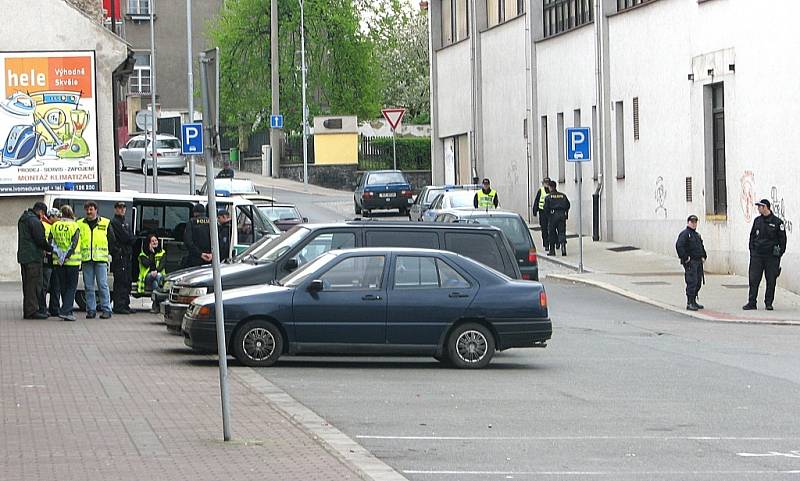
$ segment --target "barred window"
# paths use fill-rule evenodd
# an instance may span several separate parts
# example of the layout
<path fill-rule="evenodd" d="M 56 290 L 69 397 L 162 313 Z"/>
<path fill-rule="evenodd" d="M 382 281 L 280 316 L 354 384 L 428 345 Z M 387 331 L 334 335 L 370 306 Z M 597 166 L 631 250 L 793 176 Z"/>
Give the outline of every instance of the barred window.
<path fill-rule="evenodd" d="M 543 0 L 543 16 L 544 36 L 549 37 L 593 22 L 594 18 L 594 0 Z"/>
<path fill-rule="evenodd" d="M 442 46 L 446 46 L 455 43 L 468 37 L 469 31 L 468 0 L 442 0 L 441 18 L 442 22 Z"/>
<path fill-rule="evenodd" d="M 617 0 L 617 10 L 618 12 L 630 9 L 637 6 L 642 4 L 651 2 L 656 0 Z"/>
<path fill-rule="evenodd" d="M 524 0 L 486 0 L 487 10 L 487 16 L 488 26 L 491 27 L 512 19 L 524 13 Z"/>

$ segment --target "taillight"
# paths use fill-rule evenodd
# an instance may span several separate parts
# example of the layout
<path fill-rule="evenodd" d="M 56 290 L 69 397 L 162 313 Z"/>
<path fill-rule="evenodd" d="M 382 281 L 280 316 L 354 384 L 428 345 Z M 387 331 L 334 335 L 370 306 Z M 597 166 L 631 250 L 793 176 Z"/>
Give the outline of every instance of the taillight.
<path fill-rule="evenodd" d="M 536 264 L 537 262 L 537 254 L 535 248 L 531 248 L 530 250 L 529 248 L 528 258 L 528 262 L 532 264 Z"/>
<path fill-rule="evenodd" d="M 539 294 L 539 299 L 540 307 L 545 308 L 547 308 L 547 297 L 546 293 L 543 289 Z"/>
<path fill-rule="evenodd" d="M 401 197 L 410 197 L 412 196 L 412 192 L 408 190 L 404 190 L 400 192 Z"/>
<path fill-rule="evenodd" d="M 374 193 L 372 192 L 365 192 L 362 194 L 362 198 L 366 199 L 374 196 Z"/>
<path fill-rule="evenodd" d="M 158 152 L 156 152 L 156 156 L 159 157 L 163 156 L 162 155 L 162 153 Z M 148 156 L 152 157 L 152 152 L 148 152 Z"/>
<path fill-rule="evenodd" d="M 522 274 L 522 279 L 525 280 L 530 280 L 530 275 L 525 273 Z"/>

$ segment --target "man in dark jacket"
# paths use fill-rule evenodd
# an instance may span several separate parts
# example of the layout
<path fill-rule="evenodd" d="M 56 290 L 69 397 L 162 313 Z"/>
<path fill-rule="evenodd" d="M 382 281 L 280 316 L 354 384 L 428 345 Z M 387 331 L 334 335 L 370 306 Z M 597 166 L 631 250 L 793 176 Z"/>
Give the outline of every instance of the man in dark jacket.
<path fill-rule="evenodd" d="M 233 179 L 235 174 L 230 162 L 226 160 L 223 164 L 223 168 L 218 172 L 215 178 L 220 179 Z"/>
<path fill-rule="evenodd" d="M 188 251 L 182 262 L 182 268 L 206 265 L 210 264 L 212 259 L 210 233 L 210 223 L 208 217 L 205 216 L 206 208 L 201 204 L 196 204 L 193 208 L 193 217 L 189 222 L 184 235 L 184 243 Z"/>
<path fill-rule="evenodd" d="M 220 261 L 226 261 L 230 256 L 232 232 L 231 217 L 227 209 L 222 208 L 218 210 L 217 216 L 218 224 L 218 232 L 220 255 Z"/>
<path fill-rule="evenodd" d="M 786 249 L 787 241 L 784 222 L 772 213 L 769 200 L 763 199 L 755 204 L 761 215 L 754 220 L 749 239 L 750 262 L 749 267 L 749 296 L 747 304 L 743 306 L 743 310 L 753 310 L 757 309 L 756 301 L 762 276 L 766 279 L 765 306 L 767 310 L 773 310 L 773 302 L 777 278 L 780 273 L 780 260 Z"/>
<path fill-rule="evenodd" d="M 694 215 L 690 215 L 687 220 L 687 226 L 679 235 L 676 244 L 676 251 L 681 263 L 685 270 L 685 274 L 687 305 L 686 309 L 692 311 L 696 311 L 705 307 L 697 302 L 697 298 L 703 277 L 703 264 L 707 257 L 702 238 L 697 231 L 698 217 Z"/>
<path fill-rule="evenodd" d="M 39 313 L 39 294 L 43 280 L 43 268 L 42 261 L 45 251 L 51 250 L 45 238 L 45 231 L 42 221 L 47 211 L 47 205 L 41 202 L 36 202 L 32 208 L 25 211 L 18 220 L 18 245 L 17 260 L 21 267 L 21 273 L 23 288 L 23 318 L 28 319 L 46 319 L 48 314 Z"/>
<path fill-rule="evenodd" d="M 132 259 L 131 261 L 134 238 L 131 227 L 126 218 L 126 202 L 119 201 L 114 204 L 115 215 L 111 221 L 111 225 L 116 242 L 112 258 L 111 271 L 114 276 L 113 290 L 112 294 L 113 306 L 112 312 L 120 314 L 131 314 L 130 299 L 132 280 Z"/>
<path fill-rule="evenodd" d="M 548 240 L 549 244 L 548 255 L 554 256 L 556 247 L 561 246 L 562 257 L 567 255 L 566 246 L 566 223 L 570 208 L 570 204 L 569 200 L 565 194 L 558 191 L 556 182 L 550 180 L 550 192 L 546 198 L 543 206 L 549 217 L 548 226 Z"/>

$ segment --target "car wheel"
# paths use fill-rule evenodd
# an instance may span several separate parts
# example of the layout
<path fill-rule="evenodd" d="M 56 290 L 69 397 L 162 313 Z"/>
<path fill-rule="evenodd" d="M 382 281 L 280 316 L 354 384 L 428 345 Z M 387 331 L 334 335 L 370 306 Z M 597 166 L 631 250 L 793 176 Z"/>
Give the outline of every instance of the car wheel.
<path fill-rule="evenodd" d="M 366 209 L 362 209 L 362 213 L 363 217 L 368 217 L 372 214 L 371 213 L 370 211 Z"/>
<path fill-rule="evenodd" d="M 272 323 L 262 320 L 255 320 L 247 323 L 239 329 L 234 336 L 232 350 L 233 354 L 242 364 L 252 367 L 268 367 L 273 365 L 282 353 L 284 340 L 280 330 Z"/>
<path fill-rule="evenodd" d="M 495 351 L 495 341 L 491 332 L 485 326 L 475 323 L 467 323 L 459 326 L 452 332 L 448 338 L 447 345 L 447 351 L 448 357 L 453 366 L 457 368 L 468 369 L 477 369 L 482 368 L 488 365 Z"/>
<path fill-rule="evenodd" d="M 403 207 L 399 208 L 399 214 L 402 216 L 409 216 L 409 220 L 410 218 L 409 211 L 407 208 Z"/>
<path fill-rule="evenodd" d="M 147 169 L 145 160 L 143 159 L 141 162 L 141 168 L 142 174 L 146 176 L 147 175 L 149 174 L 149 170 Z"/>
<path fill-rule="evenodd" d="M 128 170 L 123 159 L 121 158 L 119 159 L 120 165 L 121 172 L 122 171 L 126 171 Z"/>
<path fill-rule="evenodd" d="M 362 209 L 359 207 L 357 203 L 354 203 L 354 210 L 356 215 L 360 215 L 362 213 Z"/>

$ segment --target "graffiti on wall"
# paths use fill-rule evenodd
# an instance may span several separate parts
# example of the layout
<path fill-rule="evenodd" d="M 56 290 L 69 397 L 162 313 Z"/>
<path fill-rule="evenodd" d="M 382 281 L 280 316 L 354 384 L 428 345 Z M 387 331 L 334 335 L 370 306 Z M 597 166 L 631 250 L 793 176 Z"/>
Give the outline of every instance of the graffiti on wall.
<path fill-rule="evenodd" d="M 656 202 L 655 215 L 659 217 L 667 218 L 667 209 L 665 205 L 667 195 L 667 191 L 665 186 L 663 177 L 660 176 L 656 179 L 654 193 L 654 197 Z"/>
<path fill-rule="evenodd" d="M 784 221 L 787 234 L 792 232 L 792 222 L 786 217 L 786 213 L 785 204 L 784 198 L 779 196 L 777 186 L 772 186 L 770 190 L 772 212 Z"/>
<path fill-rule="evenodd" d="M 740 179 L 740 206 L 744 216 L 745 222 L 749 224 L 753 219 L 754 214 L 756 210 L 755 205 L 756 199 L 754 175 L 752 171 L 744 171 L 744 173 Z"/>

